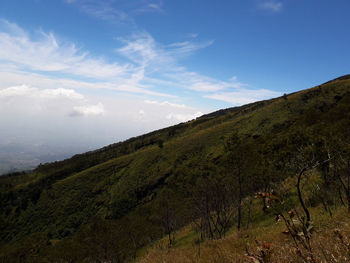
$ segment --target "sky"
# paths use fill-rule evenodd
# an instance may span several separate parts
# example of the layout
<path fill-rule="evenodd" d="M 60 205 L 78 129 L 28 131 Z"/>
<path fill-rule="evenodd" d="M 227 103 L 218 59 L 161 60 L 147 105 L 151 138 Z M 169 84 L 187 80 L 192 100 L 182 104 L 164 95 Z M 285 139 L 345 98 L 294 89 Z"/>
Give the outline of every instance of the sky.
<path fill-rule="evenodd" d="M 349 34 L 350 18 L 348 14 L 350 4 L 349 0 L 220 0 L 49 0 L 0 0 L 0 145 L 15 145 L 60 147 L 68 151 L 83 151 L 103 146 L 157 129 L 193 119 L 209 112 L 278 96 L 314 86 L 339 76 L 348 74 L 350 69 Z"/>

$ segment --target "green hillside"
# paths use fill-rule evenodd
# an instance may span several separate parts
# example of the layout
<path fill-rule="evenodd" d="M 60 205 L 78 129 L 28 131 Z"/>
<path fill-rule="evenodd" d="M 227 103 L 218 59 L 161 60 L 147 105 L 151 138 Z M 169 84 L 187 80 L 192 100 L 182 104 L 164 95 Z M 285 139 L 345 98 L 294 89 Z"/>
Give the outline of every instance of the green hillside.
<path fill-rule="evenodd" d="M 123 262 L 136 259 L 144 254 L 145 248 L 157 242 L 164 237 L 170 247 L 176 245 L 175 231 L 189 226 L 191 222 L 196 226 L 186 234 L 188 239 L 193 241 L 193 233 L 200 233 L 200 240 L 220 239 L 235 228 L 251 224 L 258 224 L 275 217 L 273 213 L 260 207 L 260 201 L 250 198 L 257 192 L 281 191 L 290 178 L 294 178 L 303 164 L 313 171 L 314 177 L 310 175 L 312 187 L 305 183 L 306 206 L 316 209 L 323 206 L 331 212 L 337 204 L 347 206 L 346 197 L 350 192 L 340 184 L 346 180 L 346 161 L 349 156 L 350 128 L 350 74 L 310 89 L 269 100 L 214 112 L 191 121 L 143 135 L 62 161 L 41 165 L 32 172 L 14 174 L 0 178 L 0 262 Z M 285 209 L 300 207 L 295 189 L 291 187 L 283 193 Z M 215 218 L 212 222 L 204 223 L 209 214 Z M 324 195 L 314 191 L 315 182 Z M 316 171 L 310 167 L 317 163 Z"/>

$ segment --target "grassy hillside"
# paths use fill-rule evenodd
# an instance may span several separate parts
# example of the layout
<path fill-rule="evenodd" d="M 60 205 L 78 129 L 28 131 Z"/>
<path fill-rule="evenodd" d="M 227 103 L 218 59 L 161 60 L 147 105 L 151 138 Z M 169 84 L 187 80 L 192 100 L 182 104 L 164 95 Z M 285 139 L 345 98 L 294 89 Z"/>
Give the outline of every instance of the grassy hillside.
<path fill-rule="evenodd" d="M 177 243 L 173 233 L 195 221 L 194 234 L 200 233 L 200 241 L 208 239 L 220 239 L 239 224 L 258 224 L 274 217 L 272 212 L 261 210 L 250 197 L 256 192 L 280 188 L 288 178 L 294 178 L 301 164 L 308 164 L 303 155 L 322 161 L 330 154 L 337 156 L 331 166 L 325 164 L 318 167 L 320 176 L 315 179 L 319 188 L 327 191 L 328 195 L 320 197 L 311 186 L 307 193 L 307 206 L 324 206 L 326 210 L 342 201 L 346 207 L 346 186 L 342 188 L 341 180 L 346 174 L 346 165 L 340 162 L 349 156 L 347 151 L 350 131 L 350 76 L 345 76 L 313 88 L 274 99 L 219 111 L 201 117 L 195 120 L 157 131 L 58 162 L 41 165 L 30 174 L 15 174 L 0 179 L 0 259 L 6 262 L 93 262 L 113 261 L 120 262 L 134 259 L 147 246 L 166 236 L 170 247 Z M 284 196 L 286 209 L 299 205 L 295 192 L 287 191 Z M 213 214 L 216 220 L 208 223 L 204 220 Z M 206 206 L 209 212 L 203 214 Z"/>

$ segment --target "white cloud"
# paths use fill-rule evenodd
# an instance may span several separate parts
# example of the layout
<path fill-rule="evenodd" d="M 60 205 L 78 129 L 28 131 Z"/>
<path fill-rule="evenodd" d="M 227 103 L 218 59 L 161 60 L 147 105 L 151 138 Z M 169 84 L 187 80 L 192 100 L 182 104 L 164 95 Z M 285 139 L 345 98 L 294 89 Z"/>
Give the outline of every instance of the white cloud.
<path fill-rule="evenodd" d="M 99 103 L 95 105 L 83 106 L 75 106 L 74 105 L 73 110 L 70 115 L 73 116 L 94 116 L 103 115 L 104 113 L 104 107 L 102 103 Z"/>
<path fill-rule="evenodd" d="M 77 89 L 81 90 L 86 89 L 96 89 L 116 91 L 124 92 L 129 93 L 138 93 L 153 96 L 166 97 L 171 98 L 175 98 L 176 96 L 164 93 L 153 91 L 149 89 L 145 88 L 139 84 L 133 79 L 122 81 L 120 83 L 106 82 L 91 82 L 68 79 L 69 78 L 53 78 L 39 74 L 24 72 L 17 71 L 7 72 L 3 72 L 0 65 L 0 88 L 12 85 L 21 85 L 21 83 L 28 83 L 39 88 L 44 89 L 48 87 L 58 88 L 63 87 L 67 89 Z"/>
<path fill-rule="evenodd" d="M 45 125 L 45 119 L 51 119 L 53 120 L 63 118 L 71 112 L 75 106 L 82 106 L 89 105 L 89 100 L 82 94 L 72 89 L 60 88 L 41 89 L 30 85 L 23 84 L 23 85 L 9 87 L 0 89 L 0 110 L 1 114 L 5 119 L 9 118 L 19 123 L 26 123 L 23 128 L 27 131 L 29 131 L 37 125 L 33 120 L 36 119 L 41 125 Z M 3 123 L 3 129 L 11 129 L 12 125 L 7 125 Z"/>
<path fill-rule="evenodd" d="M 180 122 L 184 122 L 195 119 L 203 115 L 203 113 L 201 112 L 197 112 L 193 114 L 179 114 L 171 113 L 166 116 L 167 119 L 172 120 L 178 121 Z"/>
<path fill-rule="evenodd" d="M 81 76 L 88 78 L 95 78 L 99 79 L 114 78 L 127 74 L 129 69 L 127 65 L 120 65 L 117 63 L 109 63 L 100 57 L 93 57 L 87 52 L 81 50 L 71 43 L 60 42 L 53 33 L 46 33 L 41 31 L 38 38 L 31 37 L 15 24 L 0 19 L 0 60 L 3 64 L 5 62 L 14 66 L 19 69 L 24 70 L 51 72 L 56 72 Z"/>
<path fill-rule="evenodd" d="M 7 114 L 13 114 L 16 112 L 22 116 L 17 119 L 25 118 L 28 113 L 39 117 L 47 114 L 51 114 L 57 117 L 62 117 L 66 115 L 75 116 L 85 116 L 104 115 L 104 108 L 102 102 L 91 106 L 85 96 L 71 89 L 60 88 L 54 89 L 41 89 L 25 85 L 4 88 L 6 89 L 0 89 L 0 104 L 3 104 L 4 110 Z"/>
<path fill-rule="evenodd" d="M 52 99 L 61 97 L 71 99 L 79 100 L 84 99 L 84 96 L 71 89 L 58 88 L 56 89 L 41 89 L 43 90 L 33 87 L 32 87 L 25 85 L 20 85 L 22 86 L 17 86 L 9 87 L 4 89 L 0 89 L 0 98 L 10 97 L 21 96 L 33 98 L 39 98 Z"/>
<path fill-rule="evenodd" d="M 148 104 L 153 104 L 161 106 L 168 106 L 176 108 L 189 108 L 186 105 L 182 104 L 171 103 L 167 101 L 160 102 L 156 101 L 145 100 L 144 102 Z"/>
<path fill-rule="evenodd" d="M 76 99 L 80 100 L 85 98 L 84 97 L 83 95 L 78 93 L 74 90 L 70 89 L 59 88 L 55 89 L 45 89 L 40 91 L 42 97 L 45 98 L 51 98 L 64 97 L 72 99 Z"/>
<path fill-rule="evenodd" d="M 271 97 L 277 97 L 281 95 L 281 93 L 272 91 L 271 90 L 261 89 L 254 90 L 248 89 L 238 89 L 238 90 L 230 92 L 224 92 L 205 95 L 204 97 L 207 98 L 223 101 L 230 103 L 237 106 L 246 104 L 261 100 L 273 98 Z"/>
<path fill-rule="evenodd" d="M 0 98 L 8 97 L 21 96 L 32 96 L 33 92 L 32 94 L 33 90 L 35 93 L 36 89 L 35 88 L 31 88 L 25 85 L 20 85 L 22 86 L 18 86 L 10 87 L 0 90 Z"/>
<path fill-rule="evenodd" d="M 258 6 L 259 8 L 267 10 L 273 12 L 280 12 L 282 10 L 283 6 L 282 2 L 272 0 L 270 1 L 264 1 L 258 4 Z"/>

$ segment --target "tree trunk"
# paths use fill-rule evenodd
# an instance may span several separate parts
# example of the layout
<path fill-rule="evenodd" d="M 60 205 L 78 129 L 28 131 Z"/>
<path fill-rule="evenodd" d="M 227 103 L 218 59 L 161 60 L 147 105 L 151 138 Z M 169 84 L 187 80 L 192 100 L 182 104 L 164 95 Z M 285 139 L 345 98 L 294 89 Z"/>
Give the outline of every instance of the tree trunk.
<path fill-rule="evenodd" d="M 246 229 L 248 229 L 250 224 L 251 210 L 251 208 L 253 200 L 251 199 L 250 198 L 248 212 L 247 224 Z"/>
<path fill-rule="evenodd" d="M 304 168 L 299 172 L 298 178 L 297 185 L 298 198 L 301 205 L 305 213 L 307 222 L 306 221 L 306 226 L 308 227 L 310 223 L 311 219 L 310 213 L 306 206 L 302 197 L 302 195 L 300 187 L 301 179 L 302 176 L 306 171 L 308 169 Z"/>
<path fill-rule="evenodd" d="M 342 194 L 341 188 L 338 189 L 339 198 L 343 206 L 346 207 L 346 205 L 343 199 Z"/>
<path fill-rule="evenodd" d="M 210 215 L 209 202 L 209 198 L 207 194 L 206 196 L 206 219 L 208 231 L 208 235 L 212 240 L 213 236 L 213 232 L 211 226 Z"/>
<path fill-rule="evenodd" d="M 239 187 L 239 192 L 238 209 L 238 220 L 237 229 L 240 230 L 241 226 L 242 212 L 241 214 L 242 202 L 242 181 L 240 169 L 239 169 L 238 173 Z"/>
<path fill-rule="evenodd" d="M 347 166 L 348 166 L 347 169 L 348 167 L 347 171 L 348 169 L 347 174 L 347 192 L 346 190 L 348 205 L 348 213 L 350 213 L 350 162 L 348 159 Z"/>

